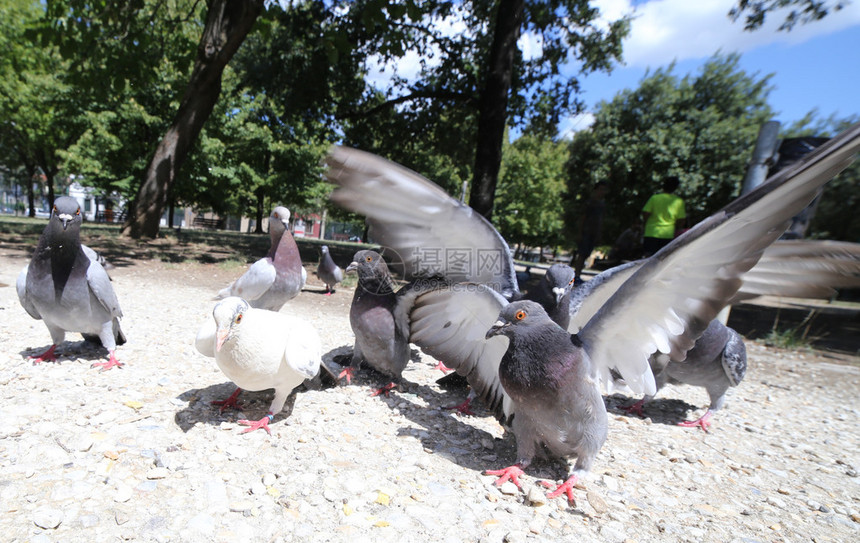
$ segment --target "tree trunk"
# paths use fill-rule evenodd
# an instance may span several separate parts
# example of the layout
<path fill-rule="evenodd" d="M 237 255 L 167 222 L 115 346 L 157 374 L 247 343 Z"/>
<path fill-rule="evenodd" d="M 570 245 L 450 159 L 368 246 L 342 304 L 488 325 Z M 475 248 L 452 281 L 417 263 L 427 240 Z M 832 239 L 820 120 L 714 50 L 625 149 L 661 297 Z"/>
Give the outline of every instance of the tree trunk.
<path fill-rule="evenodd" d="M 255 224 L 255 228 L 254 233 L 259 234 L 263 234 L 262 222 L 264 215 L 264 196 L 262 188 L 258 188 L 256 192 L 257 201 L 256 203 Z"/>
<path fill-rule="evenodd" d="M 145 173 L 145 177 L 134 202 L 130 206 L 124 233 L 136 238 L 157 236 L 161 217 L 166 203 L 168 190 L 174 181 L 177 172 L 185 160 L 203 125 L 212 111 L 220 95 L 222 71 L 244 40 L 263 8 L 264 0 L 211 0 L 206 23 L 198 48 L 197 55 L 191 77 L 174 120 L 156 149 Z"/>
<path fill-rule="evenodd" d="M 36 175 L 36 170 L 35 166 L 30 167 L 28 164 L 27 168 L 28 172 L 27 195 L 29 208 L 28 215 L 31 219 L 35 217 L 35 202 L 34 179 Z"/>
<path fill-rule="evenodd" d="M 502 0 L 499 4 L 491 49 L 488 64 L 487 78 L 479 100 L 479 115 L 474 173 L 469 205 L 489 220 L 492 214 L 495 193 L 502 155 L 502 144 L 506 125 L 508 97 L 511 85 L 513 64 L 524 13 L 524 0 Z"/>

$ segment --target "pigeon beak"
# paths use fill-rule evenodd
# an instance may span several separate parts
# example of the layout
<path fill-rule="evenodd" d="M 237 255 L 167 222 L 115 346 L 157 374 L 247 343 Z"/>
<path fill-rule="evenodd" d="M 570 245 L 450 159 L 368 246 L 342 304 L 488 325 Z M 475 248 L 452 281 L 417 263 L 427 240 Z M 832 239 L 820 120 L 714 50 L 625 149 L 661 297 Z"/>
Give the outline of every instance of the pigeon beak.
<path fill-rule="evenodd" d="M 495 336 L 502 334 L 505 329 L 510 326 L 510 323 L 501 320 L 497 320 L 489 330 L 486 334 L 485 339 L 488 339 Z"/>
<path fill-rule="evenodd" d="M 56 216 L 61 220 L 63 226 L 63 230 L 66 230 L 68 225 L 72 220 L 73 218 L 71 215 L 67 214 L 60 214 Z"/>
<path fill-rule="evenodd" d="M 555 295 L 556 303 L 559 303 L 565 294 L 566 290 L 566 288 L 558 287 L 554 287 L 552 290 Z"/>
<path fill-rule="evenodd" d="M 224 328 L 219 328 L 216 333 L 216 352 L 219 352 L 223 344 L 228 338 L 230 334 L 230 327 Z"/>
<path fill-rule="evenodd" d="M 356 271 L 359 266 L 358 262 L 352 261 L 345 270 L 346 274 L 351 272 Z"/>

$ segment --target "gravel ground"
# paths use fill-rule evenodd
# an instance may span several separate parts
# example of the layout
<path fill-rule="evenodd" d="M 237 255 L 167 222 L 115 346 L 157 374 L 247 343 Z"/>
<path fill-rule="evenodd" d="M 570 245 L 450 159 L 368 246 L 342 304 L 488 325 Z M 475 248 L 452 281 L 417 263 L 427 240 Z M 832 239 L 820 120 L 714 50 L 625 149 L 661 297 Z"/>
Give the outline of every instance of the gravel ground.
<path fill-rule="evenodd" d="M 610 413 L 609 437 L 573 506 L 558 498 L 547 503 L 539 480 L 562 480 L 567 470 L 560 462 L 538 461 L 526 474 L 523 491 L 495 487 L 482 470 L 512 464 L 516 444 L 485 410 L 469 418 L 444 409 L 463 400 L 466 392 L 440 390 L 435 361 L 417 354 L 403 375 L 407 384 L 387 398 L 369 395 L 384 379 L 366 370 L 351 385 L 299 392 L 292 408 L 274 418 L 271 437 L 261 430 L 243 435 L 236 419 L 264 415 L 272 392 L 244 393 L 245 411 L 219 413 L 209 402 L 227 397 L 235 388 L 214 364 L 193 349 L 195 331 L 212 308 L 211 296 L 243 271 L 212 265 L 139 261 L 110 271 L 124 314 L 122 325 L 130 341 L 117 350 L 126 367 L 101 373 L 89 367 L 105 355 L 69 333 L 60 362 L 34 365 L 24 358 L 46 348 L 50 338 L 43 323 L 30 318 L 19 305 L 13 282 L 30 255 L 13 248 L 3 251 L 0 268 L 0 472 L 0 540 L 5 541 L 507 541 L 860 541 L 860 444 L 857 401 L 860 390 L 858 358 L 835 359 L 818 353 L 785 352 L 748 341 L 750 365 L 745 382 L 733 392 L 709 433 L 674 426 L 674 420 L 700 415 L 708 399 L 703 389 L 668 386 L 646 410 L 647 420 L 625 415 L 617 408 L 629 400 L 618 395 L 606 398 Z M 323 286 L 312 278 L 308 287 L 282 310 L 308 319 L 319 328 L 327 362 L 353 345 L 347 314 L 353 291 L 343 287 L 332 297 L 321 296 Z"/>

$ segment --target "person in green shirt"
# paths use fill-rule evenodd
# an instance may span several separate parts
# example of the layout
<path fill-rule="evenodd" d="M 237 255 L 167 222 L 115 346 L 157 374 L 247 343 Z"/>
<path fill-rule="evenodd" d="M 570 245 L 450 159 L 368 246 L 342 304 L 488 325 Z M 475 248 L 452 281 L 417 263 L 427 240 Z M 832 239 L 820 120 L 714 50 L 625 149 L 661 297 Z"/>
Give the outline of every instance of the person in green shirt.
<path fill-rule="evenodd" d="M 684 229 L 686 222 L 685 206 L 683 199 L 674 194 L 679 185 L 679 179 L 673 176 L 665 179 L 663 186 L 663 192 L 652 195 L 648 200 L 642 210 L 643 218 L 645 223 L 643 241 L 643 256 L 648 257 L 655 253 L 670 242 L 680 230 Z"/>

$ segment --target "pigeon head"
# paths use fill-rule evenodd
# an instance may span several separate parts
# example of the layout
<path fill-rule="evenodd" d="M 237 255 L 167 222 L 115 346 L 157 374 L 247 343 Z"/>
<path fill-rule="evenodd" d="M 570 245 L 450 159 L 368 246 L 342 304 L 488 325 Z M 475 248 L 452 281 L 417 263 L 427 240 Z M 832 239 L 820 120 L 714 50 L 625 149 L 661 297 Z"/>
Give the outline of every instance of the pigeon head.
<path fill-rule="evenodd" d="M 50 221 L 55 221 L 62 226 L 63 231 L 67 230 L 68 226 L 72 224 L 79 226 L 82 222 L 81 209 L 76 199 L 67 196 L 63 196 L 56 199 L 52 211 Z"/>
<path fill-rule="evenodd" d="M 324 254 L 324 255 L 329 253 L 329 249 L 326 245 L 322 245 L 320 249 L 321 253 Z"/>
<path fill-rule="evenodd" d="M 269 219 L 269 226 L 270 232 L 282 233 L 289 228 L 290 211 L 286 208 L 282 206 L 278 206 L 273 209 Z"/>
<path fill-rule="evenodd" d="M 365 290 L 379 294 L 388 293 L 393 290 L 393 283 L 386 262 L 380 254 L 371 250 L 362 250 L 355 253 L 353 260 L 345 270 L 346 273 L 357 272 L 360 286 Z"/>
<path fill-rule="evenodd" d="M 238 297 L 228 297 L 217 303 L 213 311 L 213 315 L 216 325 L 216 352 L 220 351 L 224 343 L 228 341 L 236 335 L 241 328 L 241 324 L 245 314 L 251 306 L 243 299 Z"/>
<path fill-rule="evenodd" d="M 348 273 L 353 271 L 357 272 L 360 278 L 368 278 L 383 275 L 388 275 L 388 267 L 381 255 L 375 251 L 369 250 L 362 250 L 355 253 L 353 260 L 345 270 Z"/>
<path fill-rule="evenodd" d="M 523 300 L 511 303 L 504 307 L 500 313 L 498 319 L 494 324 L 487 332 L 485 337 L 488 339 L 495 336 L 504 335 L 510 338 L 517 333 L 525 333 L 530 329 L 534 329 L 542 326 L 551 321 L 548 315 L 541 305 L 535 302 L 528 300 Z"/>
<path fill-rule="evenodd" d="M 544 277 L 544 281 L 555 297 L 556 303 L 560 303 L 561 299 L 573 284 L 575 275 L 573 268 L 564 264 L 553 264 L 547 271 Z"/>

